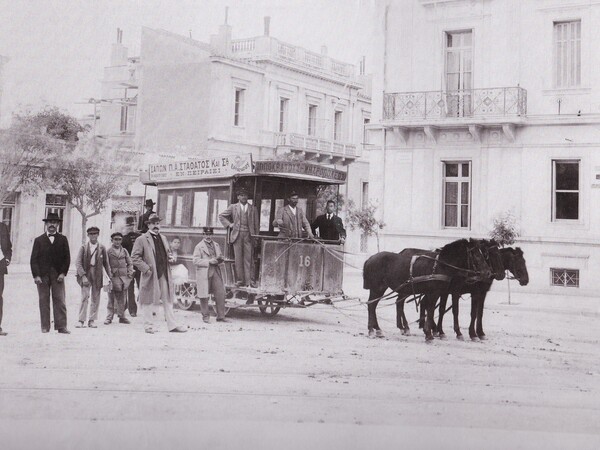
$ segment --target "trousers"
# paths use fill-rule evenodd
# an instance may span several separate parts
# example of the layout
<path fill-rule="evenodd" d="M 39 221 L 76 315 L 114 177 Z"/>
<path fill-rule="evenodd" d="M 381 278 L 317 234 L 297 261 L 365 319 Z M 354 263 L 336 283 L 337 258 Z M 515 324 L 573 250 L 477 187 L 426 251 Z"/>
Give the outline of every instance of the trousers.
<path fill-rule="evenodd" d="M 238 236 L 233 245 L 234 249 L 235 265 L 236 275 L 237 281 L 243 282 L 245 285 L 249 285 L 252 278 L 252 243 L 251 236 L 249 231 L 240 231 Z"/>
<path fill-rule="evenodd" d="M 169 297 L 168 292 L 169 292 L 167 278 L 164 275 L 159 278 L 159 282 L 162 305 L 164 312 L 164 318 L 166 319 L 168 330 L 172 330 L 177 327 L 174 316 L 172 298 Z M 155 304 L 154 302 L 150 304 L 141 304 L 140 306 L 142 310 L 144 321 L 144 327 L 147 329 L 156 329 L 155 324 L 155 320 L 159 317 L 158 312 L 161 305 Z"/>
<path fill-rule="evenodd" d="M 2 322 L 3 312 L 3 300 L 4 280 L 4 275 L 5 277 L 4 273 L 0 274 L 0 331 L 2 330 L 1 326 Z"/>
<path fill-rule="evenodd" d="M 88 303 L 89 305 L 89 321 L 96 321 L 98 318 L 98 312 L 100 301 L 102 286 L 98 286 L 95 279 L 92 271 L 88 279 L 90 286 L 81 286 L 81 294 L 82 298 L 79 313 L 79 322 L 85 322 L 86 320 L 88 309 Z M 91 302 L 89 301 L 91 296 Z"/>
<path fill-rule="evenodd" d="M 125 300 L 127 293 L 126 291 L 122 291 L 116 292 L 117 291 L 112 291 L 108 293 L 107 316 L 107 320 L 112 321 L 115 313 L 115 308 L 118 318 L 124 318 L 125 310 Z"/>
<path fill-rule="evenodd" d="M 135 283 L 132 280 L 128 288 L 125 299 L 125 307 L 129 312 L 133 316 L 137 315 L 137 311 L 138 307 L 136 301 L 134 284 L 138 284 L 137 285 L 139 291 L 140 278 L 141 276 L 140 272 L 136 269 L 134 272 L 134 277 Z"/>
<path fill-rule="evenodd" d="M 216 311 L 217 319 L 221 319 L 225 318 L 225 291 L 224 284 L 219 271 L 215 270 L 212 275 L 208 277 L 209 293 L 213 294 L 216 307 Z M 208 304 L 208 298 L 200 298 L 200 307 L 202 316 L 206 317 L 210 314 Z"/>
<path fill-rule="evenodd" d="M 54 320 L 54 328 L 57 330 L 67 327 L 67 313 L 65 301 L 65 282 L 58 282 L 57 278 L 59 273 L 52 267 L 48 275 L 41 277 L 42 283 L 37 285 L 38 292 L 41 323 L 42 329 L 49 330 L 51 325 L 50 318 L 50 299 L 52 299 L 52 305 Z"/>

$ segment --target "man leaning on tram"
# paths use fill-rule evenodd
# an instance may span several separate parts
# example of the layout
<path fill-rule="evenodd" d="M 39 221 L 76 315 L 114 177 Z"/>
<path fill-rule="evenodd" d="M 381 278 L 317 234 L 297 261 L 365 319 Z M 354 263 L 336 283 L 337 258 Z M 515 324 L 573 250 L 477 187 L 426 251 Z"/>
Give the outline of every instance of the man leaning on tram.
<path fill-rule="evenodd" d="M 289 196 L 287 205 L 279 209 L 276 213 L 276 217 L 273 223 L 274 227 L 279 227 L 280 232 L 278 237 L 295 238 L 302 238 L 302 229 L 307 233 L 309 238 L 314 239 L 314 236 L 309 222 L 303 209 L 298 204 L 299 195 L 293 191 Z"/>

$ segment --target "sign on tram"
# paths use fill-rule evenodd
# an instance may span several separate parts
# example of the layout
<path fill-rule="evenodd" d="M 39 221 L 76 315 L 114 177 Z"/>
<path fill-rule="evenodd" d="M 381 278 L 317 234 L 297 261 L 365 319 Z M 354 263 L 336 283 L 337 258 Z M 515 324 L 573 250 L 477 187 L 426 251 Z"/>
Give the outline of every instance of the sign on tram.
<path fill-rule="evenodd" d="M 239 174 L 252 173 L 252 167 L 251 154 L 238 154 L 206 158 L 196 158 L 177 161 L 159 163 L 150 165 L 148 174 L 150 181 L 176 181 L 203 178 L 218 178 L 231 177 Z"/>

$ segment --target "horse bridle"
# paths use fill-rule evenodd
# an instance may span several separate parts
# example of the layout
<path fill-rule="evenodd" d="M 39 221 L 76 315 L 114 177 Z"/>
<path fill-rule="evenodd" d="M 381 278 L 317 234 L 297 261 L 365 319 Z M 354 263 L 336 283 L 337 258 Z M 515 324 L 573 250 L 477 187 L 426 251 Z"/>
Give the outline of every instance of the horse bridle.
<path fill-rule="evenodd" d="M 471 269 L 471 267 L 474 267 L 472 252 L 478 251 L 484 260 L 485 262 L 485 258 L 479 246 L 476 246 L 476 248 L 466 248 L 467 256 L 467 268 L 462 268 L 451 264 L 439 259 L 440 253 L 437 254 L 436 258 L 433 258 L 427 255 L 419 255 L 427 259 L 434 260 L 434 265 L 432 271 L 432 275 L 435 274 L 438 264 L 444 265 L 444 266 L 452 268 L 459 272 L 467 274 L 467 282 L 470 282 L 469 280 L 475 280 L 471 282 L 473 282 L 480 281 L 481 276 L 482 272 Z"/>

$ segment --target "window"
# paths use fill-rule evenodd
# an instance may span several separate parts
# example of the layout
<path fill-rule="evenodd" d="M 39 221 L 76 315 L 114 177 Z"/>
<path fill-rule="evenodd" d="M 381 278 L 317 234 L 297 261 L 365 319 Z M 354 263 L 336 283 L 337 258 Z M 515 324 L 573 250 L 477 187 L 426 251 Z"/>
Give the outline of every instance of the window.
<path fill-rule="evenodd" d="M 553 160 L 553 190 L 552 213 L 552 220 L 579 220 L 579 160 Z"/>
<path fill-rule="evenodd" d="M 8 228 L 9 232 L 9 236 L 12 236 L 11 232 L 12 228 L 12 221 L 13 213 L 16 201 L 16 194 L 14 193 L 10 193 L 3 203 L 0 204 L 0 221 L 4 223 Z"/>
<path fill-rule="evenodd" d="M 470 191 L 471 179 L 470 162 L 444 162 L 444 178 L 443 182 L 444 196 L 443 225 L 447 228 L 470 228 Z"/>
<path fill-rule="evenodd" d="M 234 126 L 243 126 L 244 99 L 245 95 L 245 90 L 241 88 L 236 88 L 235 91 L 234 117 Z"/>
<path fill-rule="evenodd" d="M 551 286 L 574 287 L 579 287 L 579 270 L 575 269 L 553 268 L 550 269 L 551 277 Z"/>
<path fill-rule="evenodd" d="M 316 135 L 316 130 L 317 110 L 317 106 L 315 105 L 309 105 L 308 108 L 308 135 Z"/>
<path fill-rule="evenodd" d="M 362 143 L 365 144 L 367 143 L 367 125 L 370 124 L 370 118 L 363 118 L 363 128 Z"/>
<path fill-rule="evenodd" d="M 447 96 L 446 101 L 447 115 L 457 117 L 470 116 L 472 113 L 472 91 L 473 87 L 472 82 L 473 69 L 472 58 L 472 30 L 467 31 L 453 32 L 446 33 L 446 84 Z"/>
<path fill-rule="evenodd" d="M 333 139 L 338 141 L 342 139 L 342 112 L 340 111 L 335 111 L 334 116 L 334 122 Z"/>
<path fill-rule="evenodd" d="M 58 214 L 59 218 L 64 220 L 64 212 L 66 208 L 67 201 L 67 197 L 65 195 L 51 194 L 46 194 L 46 198 L 45 209 L 46 217 L 50 212 Z M 61 221 L 58 227 L 58 232 L 62 233 L 63 222 Z"/>
<path fill-rule="evenodd" d="M 578 87 L 581 83 L 581 20 L 576 21 L 560 22 L 554 22 L 554 56 L 555 66 L 554 75 L 555 87 L 562 88 Z"/>
<path fill-rule="evenodd" d="M 159 215 L 163 218 L 165 226 L 189 226 L 190 218 L 190 208 L 191 196 L 190 192 L 183 190 L 176 190 L 178 191 L 162 192 L 159 195 Z"/>
<path fill-rule="evenodd" d="M 289 99 L 285 98 L 280 98 L 279 119 L 279 126 L 278 130 L 282 133 L 287 131 L 288 127 L 288 113 Z"/>
<path fill-rule="evenodd" d="M 194 191 L 193 215 L 193 219 L 192 226 L 197 227 L 206 226 L 206 220 L 208 213 L 208 191 Z"/>
<path fill-rule="evenodd" d="M 214 226 L 221 226 L 217 216 L 229 206 L 229 187 L 213 187 L 194 191 L 193 196 L 192 227 Z"/>
<path fill-rule="evenodd" d="M 130 98 L 127 97 L 127 89 L 125 89 L 124 95 L 122 100 L 120 124 L 120 132 L 133 132 L 135 129 L 135 122 L 136 108 L 137 96 Z"/>

